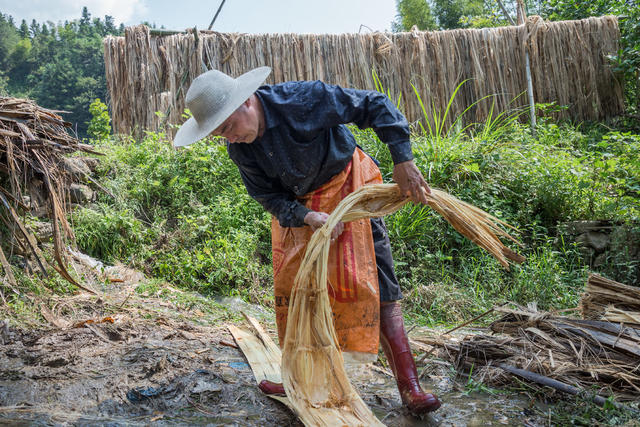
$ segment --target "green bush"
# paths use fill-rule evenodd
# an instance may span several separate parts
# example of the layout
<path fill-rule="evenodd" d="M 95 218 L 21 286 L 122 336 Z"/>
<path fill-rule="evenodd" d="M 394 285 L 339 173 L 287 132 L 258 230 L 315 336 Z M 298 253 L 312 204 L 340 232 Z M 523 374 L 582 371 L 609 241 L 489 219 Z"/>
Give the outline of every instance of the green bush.
<path fill-rule="evenodd" d="M 97 97 L 89 106 L 89 111 L 92 117 L 88 124 L 87 133 L 90 138 L 96 140 L 106 140 L 109 136 L 111 132 L 111 128 L 110 123 L 111 119 L 106 105 Z"/>
<path fill-rule="evenodd" d="M 73 225 L 79 247 L 88 254 L 110 263 L 118 261 L 129 262 L 141 261 L 145 250 L 144 245 L 152 241 L 153 230 L 146 227 L 129 209 L 115 207 L 105 203 L 101 203 L 91 208 L 83 207 L 74 211 L 73 218 Z"/>
<path fill-rule="evenodd" d="M 74 217 L 79 246 L 89 253 L 107 261 L 124 260 L 152 275 L 207 294 L 236 293 L 243 295 L 262 295 L 262 291 L 256 291 L 257 287 L 268 288 L 271 278 L 270 217 L 246 192 L 236 167 L 227 155 L 225 146 L 218 141 L 207 141 L 179 150 L 173 149 L 165 133 L 149 133 L 142 141 L 120 140 L 103 142 L 98 148 L 107 154 L 98 171 L 103 184 L 116 198 L 102 193 L 96 209 L 81 209 Z"/>

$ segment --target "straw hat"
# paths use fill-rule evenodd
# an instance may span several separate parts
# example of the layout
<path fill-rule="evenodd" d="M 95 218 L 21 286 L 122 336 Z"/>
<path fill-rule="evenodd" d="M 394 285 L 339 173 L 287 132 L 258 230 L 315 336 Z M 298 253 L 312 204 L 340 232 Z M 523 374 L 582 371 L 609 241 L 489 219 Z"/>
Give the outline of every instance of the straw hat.
<path fill-rule="evenodd" d="M 217 70 L 211 70 L 200 75 L 191 84 L 186 95 L 186 106 L 191 111 L 192 115 L 179 129 L 173 141 L 174 146 L 184 146 L 192 144 L 205 137 L 218 127 L 239 107 L 249 98 L 264 81 L 271 71 L 270 67 L 264 66 L 252 70 L 235 79 Z"/>

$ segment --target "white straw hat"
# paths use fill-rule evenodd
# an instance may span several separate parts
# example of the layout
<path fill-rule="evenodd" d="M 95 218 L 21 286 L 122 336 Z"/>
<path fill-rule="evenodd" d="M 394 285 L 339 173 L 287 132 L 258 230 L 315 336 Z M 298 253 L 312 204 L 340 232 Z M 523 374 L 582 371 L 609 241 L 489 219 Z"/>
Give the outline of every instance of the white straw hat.
<path fill-rule="evenodd" d="M 248 99 L 265 80 L 271 71 L 270 67 L 264 66 L 252 70 L 235 79 L 217 70 L 210 70 L 197 77 L 190 86 L 186 95 L 185 105 L 191 111 L 192 115 L 180 128 L 176 134 L 173 142 L 174 146 L 184 146 L 192 144 L 205 137 L 218 127 L 239 107 Z"/>

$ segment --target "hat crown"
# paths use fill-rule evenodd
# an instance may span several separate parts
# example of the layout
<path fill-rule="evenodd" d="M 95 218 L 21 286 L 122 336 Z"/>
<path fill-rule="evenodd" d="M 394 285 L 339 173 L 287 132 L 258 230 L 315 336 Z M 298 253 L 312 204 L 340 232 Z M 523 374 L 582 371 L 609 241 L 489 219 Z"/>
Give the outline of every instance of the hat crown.
<path fill-rule="evenodd" d="M 192 83 L 186 95 L 185 102 L 197 123 L 202 123 L 222 110 L 225 106 L 229 98 L 237 88 L 238 83 L 235 79 L 217 70 L 210 70 L 198 76 Z"/>
<path fill-rule="evenodd" d="M 184 122 L 174 137 L 174 146 L 178 147 L 189 145 L 205 137 L 215 130 L 243 104 L 260 86 L 265 80 L 271 71 L 270 67 L 262 66 L 245 73 L 235 79 L 217 70 L 211 70 L 204 73 L 193 80 L 185 96 L 185 105 L 190 111 L 193 116 Z"/>

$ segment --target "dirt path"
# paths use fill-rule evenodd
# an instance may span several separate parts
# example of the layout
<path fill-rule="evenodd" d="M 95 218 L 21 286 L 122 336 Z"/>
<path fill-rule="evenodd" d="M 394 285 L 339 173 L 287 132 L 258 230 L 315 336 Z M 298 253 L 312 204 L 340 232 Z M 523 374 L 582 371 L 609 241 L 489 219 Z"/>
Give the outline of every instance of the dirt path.
<path fill-rule="evenodd" d="M 21 329 L 4 325 L 0 332 L 0 423 L 124 425 L 197 425 L 294 426 L 302 425 L 288 409 L 260 392 L 243 355 L 234 345 L 226 324 L 243 324 L 238 310 L 248 311 L 260 319 L 271 335 L 275 336 L 273 316 L 258 307 L 248 306 L 238 300 L 227 299 L 221 303 L 160 285 L 130 283 L 126 280 L 103 290 L 100 296 L 85 294 L 49 301 L 46 318 L 62 327 L 34 330 Z M 440 395 L 444 403 L 436 415 L 420 420 L 407 415 L 402 408 L 394 381 L 384 367 L 375 365 L 358 366 L 347 370 L 354 385 L 379 418 L 389 426 L 481 425 L 542 425 L 539 419 L 530 414 L 527 400 L 480 394 L 466 394 L 461 386 L 452 380 L 454 373 L 445 363 L 431 364 L 423 379 L 423 385 Z"/>

